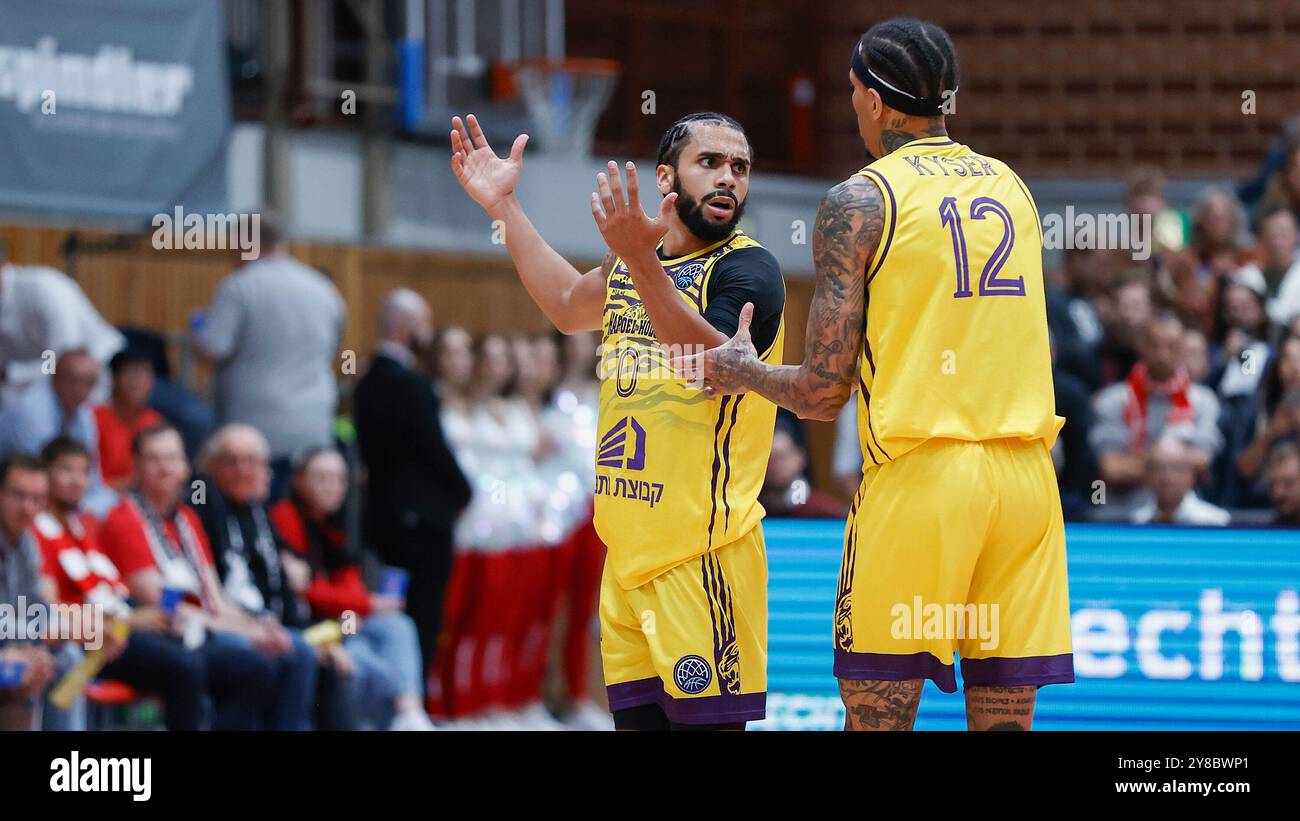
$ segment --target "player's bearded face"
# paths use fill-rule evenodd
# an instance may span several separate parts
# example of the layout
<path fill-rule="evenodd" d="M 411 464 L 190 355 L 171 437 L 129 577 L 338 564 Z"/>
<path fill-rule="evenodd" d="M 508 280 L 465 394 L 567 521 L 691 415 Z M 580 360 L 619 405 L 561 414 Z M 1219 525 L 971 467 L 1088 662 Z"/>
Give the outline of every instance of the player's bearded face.
<path fill-rule="evenodd" d="M 691 233 L 707 242 L 717 242 L 729 236 L 738 224 L 744 213 L 745 201 L 738 198 L 734 191 L 723 189 L 712 190 L 698 200 L 683 190 L 680 176 L 674 175 L 673 191 L 679 195 L 675 205 L 678 215 Z M 713 209 L 706 210 L 705 206 L 711 202 L 722 204 L 724 199 L 729 200 L 731 206 L 730 217 L 721 218 L 713 214 Z"/>

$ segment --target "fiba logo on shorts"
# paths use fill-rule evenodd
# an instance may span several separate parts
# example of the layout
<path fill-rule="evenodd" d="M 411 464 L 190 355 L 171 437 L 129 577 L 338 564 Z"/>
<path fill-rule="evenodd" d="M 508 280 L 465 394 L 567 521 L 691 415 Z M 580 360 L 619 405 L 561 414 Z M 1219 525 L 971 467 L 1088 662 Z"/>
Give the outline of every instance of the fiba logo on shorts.
<path fill-rule="evenodd" d="M 705 659 L 697 655 L 688 655 L 681 658 L 676 662 L 673 673 L 675 683 L 682 692 L 692 695 L 702 692 L 708 687 L 712 680 L 712 668 Z"/>
<path fill-rule="evenodd" d="M 694 282 L 696 277 L 704 273 L 704 268 L 703 264 L 697 262 L 687 264 L 677 271 L 674 277 L 675 286 L 680 290 L 684 290 L 690 287 Z"/>

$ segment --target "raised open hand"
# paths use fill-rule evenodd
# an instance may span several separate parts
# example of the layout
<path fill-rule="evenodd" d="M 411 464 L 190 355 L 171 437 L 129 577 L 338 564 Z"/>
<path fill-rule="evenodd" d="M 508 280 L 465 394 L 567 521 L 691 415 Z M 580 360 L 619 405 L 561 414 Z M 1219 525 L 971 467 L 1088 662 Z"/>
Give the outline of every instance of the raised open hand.
<path fill-rule="evenodd" d="M 670 193 L 663 200 L 657 217 L 651 220 L 640 206 L 638 182 L 635 166 L 631 161 L 627 163 L 627 193 L 625 197 L 621 176 L 617 164 L 611 160 L 608 164 L 608 177 L 604 172 L 597 175 L 597 191 L 591 196 L 591 209 L 598 227 L 610 250 L 625 260 L 637 252 L 652 252 L 668 230 L 668 216 L 677 197 L 677 193 Z"/>
<path fill-rule="evenodd" d="M 464 122 L 459 116 L 452 119 L 451 141 L 452 145 L 451 167 L 461 185 L 475 202 L 488 211 L 514 192 L 523 166 L 523 152 L 529 138 L 527 134 L 520 134 L 513 143 L 509 157 L 504 159 L 497 157 L 487 140 L 475 115 L 469 114 Z"/>

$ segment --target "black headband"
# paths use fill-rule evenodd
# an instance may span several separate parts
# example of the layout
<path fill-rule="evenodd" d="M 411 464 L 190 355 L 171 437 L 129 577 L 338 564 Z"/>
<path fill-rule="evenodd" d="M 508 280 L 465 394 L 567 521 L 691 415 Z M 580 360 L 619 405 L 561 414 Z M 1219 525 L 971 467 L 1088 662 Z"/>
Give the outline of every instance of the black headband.
<path fill-rule="evenodd" d="M 930 117 L 939 116 L 944 113 L 942 108 L 946 100 L 942 97 L 917 97 L 890 84 L 867 67 L 862 58 L 860 43 L 853 50 L 851 61 L 851 69 L 864 86 L 876 90 L 885 104 L 891 108 L 906 114 Z M 953 89 L 949 94 L 955 94 L 958 89 Z"/>

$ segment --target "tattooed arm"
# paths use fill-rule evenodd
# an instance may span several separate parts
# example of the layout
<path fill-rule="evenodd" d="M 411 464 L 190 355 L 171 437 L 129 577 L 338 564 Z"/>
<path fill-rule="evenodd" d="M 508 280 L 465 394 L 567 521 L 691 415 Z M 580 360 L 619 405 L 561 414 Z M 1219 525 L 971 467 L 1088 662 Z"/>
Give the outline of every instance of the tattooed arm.
<path fill-rule="evenodd" d="M 805 344 L 805 358 L 801 365 L 771 366 L 759 361 L 748 335 L 749 306 L 743 310 L 738 334 L 724 345 L 689 360 L 683 372 L 689 379 L 703 377 L 704 388 L 720 394 L 754 391 L 805 418 L 833 420 L 848 399 L 865 330 L 865 268 L 874 255 L 883 230 L 882 193 L 873 181 L 856 175 L 830 189 L 820 207 L 814 231 L 813 252 L 816 271 L 816 290 L 811 304 Z"/>

